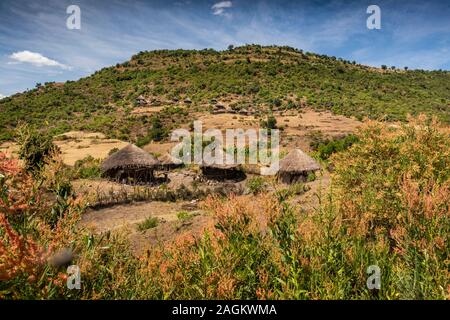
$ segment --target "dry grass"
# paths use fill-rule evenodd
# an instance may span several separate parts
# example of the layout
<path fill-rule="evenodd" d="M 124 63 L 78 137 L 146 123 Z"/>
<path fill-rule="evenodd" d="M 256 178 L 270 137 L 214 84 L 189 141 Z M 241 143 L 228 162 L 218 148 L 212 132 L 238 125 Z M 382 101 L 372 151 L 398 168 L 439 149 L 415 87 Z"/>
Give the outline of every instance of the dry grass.
<path fill-rule="evenodd" d="M 61 149 L 63 161 L 65 164 L 73 166 L 77 160 L 81 160 L 85 158 L 89 155 L 96 159 L 103 159 L 107 157 L 110 150 L 117 148 L 121 149 L 129 143 L 114 139 L 106 139 L 102 133 L 87 133 L 76 131 L 72 131 L 59 136 L 55 137 L 55 144 Z M 0 145 L 0 151 L 7 153 L 15 157 L 17 156 L 18 148 L 17 144 L 12 142 L 6 142 Z"/>

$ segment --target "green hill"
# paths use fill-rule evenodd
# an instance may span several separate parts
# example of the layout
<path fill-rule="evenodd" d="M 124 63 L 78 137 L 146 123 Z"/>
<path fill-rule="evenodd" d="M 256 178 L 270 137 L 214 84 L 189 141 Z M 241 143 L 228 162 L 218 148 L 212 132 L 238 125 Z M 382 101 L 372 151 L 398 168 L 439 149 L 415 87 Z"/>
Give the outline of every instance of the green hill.
<path fill-rule="evenodd" d="M 446 123 L 450 123 L 450 71 L 401 70 L 390 68 L 376 69 L 333 57 L 318 55 L 287 47 L 265 47 L 251 45 L 224 51 L 206 50 L 165 50 L 140 53 L 132 57 L 130 61 L 98 71 L 88 77 L 62 84 L 47 83 L 29 91 L 0 100 L 0 140 L 11 139 L 13 130 L 19 121 L 25 121 L 40 127 L 48 127 L 51 133 L 56 134 L 75 129 L 100 131 L 111 137 L 134 140 L 143 139 L 149 135 L 148 128 L 156 125 L 151 117 L 138 117 L 130 113 L 135 106 L 136 97 L 142 95 L 164 101 L 163 105 L 169 105 L 157 116 L 165 129 L 191 120 L 190 114 L 192 110 L 201 111 L 210 108 L 212 99 L 221 99 L 232 97 L 236 108 L 254 106 L 266 112 L 273 106 L 290 109 L 309 106 L 319 110 L 330 110 L 335 113 L 360 118 L 382 118 L 388 120 L 404 120 L 408 114 L 415 115 L 420 113 L 433 114 Z M 175 101 L 187 98 L 193 100 L 188 108 L 179 108 Z"/>

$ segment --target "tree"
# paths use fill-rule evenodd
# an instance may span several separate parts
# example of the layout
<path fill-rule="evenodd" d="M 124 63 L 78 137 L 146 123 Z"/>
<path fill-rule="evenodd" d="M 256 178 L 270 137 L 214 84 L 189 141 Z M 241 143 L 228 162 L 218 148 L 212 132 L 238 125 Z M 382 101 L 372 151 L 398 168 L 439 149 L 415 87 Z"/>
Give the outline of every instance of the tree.
<path fill-rule="evenodd" d="M 228 47 L 228 50 L 231 51 L 234 49 L 234 45 L 230 44 Z"/>
<path fill-rule="evenodd" d="M 275 98 L 276 99 L 273 99 L 272 103 L 275 107 L 279 107 L 283 104 L 282 103 L 281 99 L 277 98 Z"/>
<path fill-rule="evenodd" d="M 154 141 L 161 141 L 165 136 L 165 131 L 162 124 L 160 119 L 156 117 L 155 116 L 152 120 L 152 128 L 150 132 L 150 138 Z"/>
<path fill-rule="evenodd" d="M 273 116 L 268 116 L 267 120 L 262 122 L 262 127 L 266 128 L 267 129 L 276 129 L 277 127 L 277 121 L 275 117 Z"/>

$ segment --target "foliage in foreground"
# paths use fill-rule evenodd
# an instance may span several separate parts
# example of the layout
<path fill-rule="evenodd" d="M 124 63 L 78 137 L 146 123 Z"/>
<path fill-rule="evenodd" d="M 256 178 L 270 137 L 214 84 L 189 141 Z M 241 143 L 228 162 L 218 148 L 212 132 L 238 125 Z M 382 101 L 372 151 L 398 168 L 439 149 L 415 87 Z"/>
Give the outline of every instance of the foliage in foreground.
<path fill-rule="evenodd" d="M 209 198 L 204 207 L 215 217 L 215 224 L 207 226 L 202 236 L 183 235 L 172 243 L 152 250 L 140 258 L 135 258 L 122 238 L 108 234 L 93 236 L 73 227 L 81 212 L 77 200 L 70 197 L 61 202 L 38 201 L 49 193 L 55 194 L 60 177 L 44 175 L 46 189 L 31 188 L 35 182 L 15 164 L 4 157 L 0 159 L 3 184 L 0 227 L 0 295 L 5 298 L 85 298 L 122 299 L 139 298 L 162 299 L 345 299 L 445 299 L 450 297 L 449 273 L 450 191 L 450 144 L 447 133 L 441 132 L 436 123 L 419 120 L 401 128 L 389 128 L 369 123 L 358 135 L 360 141 L 349 149 L 332 157 L 335 167 L 333 183 L 330 194 L 320 198 L 320 208 L 315 212 L 298 214 L 301 208 L 291 206 L 284 198 L 269 194 L 258 195 L 249 202 L 249 196 L 235 196 L 228 198 Z M 57 249 L 68 246 L 75 253 L 72 263 L 81 266 L 82 290 L 66 290 L 64 282 L 64 268 L 49 267 L 45 258 Z M 369 265 L 377 265 L 381 270 L 381 289 L 369 290 L 366 285 Z M 47 215 L 60 207 L 56 225 Z M 39 200 L 31 202 L 32 197 Z"/>
<path fill-rule="evenodd" d="M 38 173 L 44 164 L 45 158 L 49 156 L 52 153 L 58 151 L 58 147 L 53 144 L 52 138 L 50 135 L 39 132 L 33 128 L 26 124 L 20 124 L 16 130 L 16 142 L 20 145 L 19 154 L 19 158 L 23 160 L 27 171 Z"/>
<path fill-rule="evenodd" d="M 148 218 L 137 226 L 138 230 L 140 231 L 144 231 L 148 229 L 154 228 L 158 225 L 159 221 L 158 218 L 154 217 L 150 217 Z"/>

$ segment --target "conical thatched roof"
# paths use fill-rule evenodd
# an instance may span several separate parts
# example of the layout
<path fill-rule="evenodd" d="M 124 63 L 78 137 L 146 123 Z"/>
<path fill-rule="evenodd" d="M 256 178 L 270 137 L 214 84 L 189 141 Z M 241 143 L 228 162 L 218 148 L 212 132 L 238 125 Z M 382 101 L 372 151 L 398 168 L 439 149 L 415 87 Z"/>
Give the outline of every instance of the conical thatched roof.
<path fill-rule="evenodd" d="M 158 158 L 158 159 L 161 165 L 182 165 L 183 163 L 183 161 L 179 159 L 174 157 L 168 153 L 167 153 Z"/>
<path fill-rule="evenodd" d="M 227 164 L 225 160 L 225 155 L 221 164 L 216 163 L 212 163 L 210 164 L 203 160 L 201 164 L 199 165 L 201 169 L 202 168 L 211 168 L 225 170 L 229 170 L 240 169 L 240 164 L 233 163 L 231 164 Z"/>
<path fill-rule="evenodd" d="M 130 144 L 122 149 L 114 153 L 102 162 L 101 168 L 103 172 L 113 169 L 122 168 L 153 168 L 159 165 L 159 161 L 154 157 L 148 153 L 133 144 Z"/>
<path fill-rule="evenodd" d="M 204 162 L 199 166 L 202 168 L 211 168 L 225 170 L 236 169 L 240 169 L 240 164 L 215 164 L 217 163 L 208 164 Z"/>
<path fill-rule="evenodd" d="M 294 149 L 284 158 L 280 161 L 279 166 L 279 173 L 299 173 L 303 172 L 319 170 L 320 166 L 315 160 L 299 149 Z"/>

